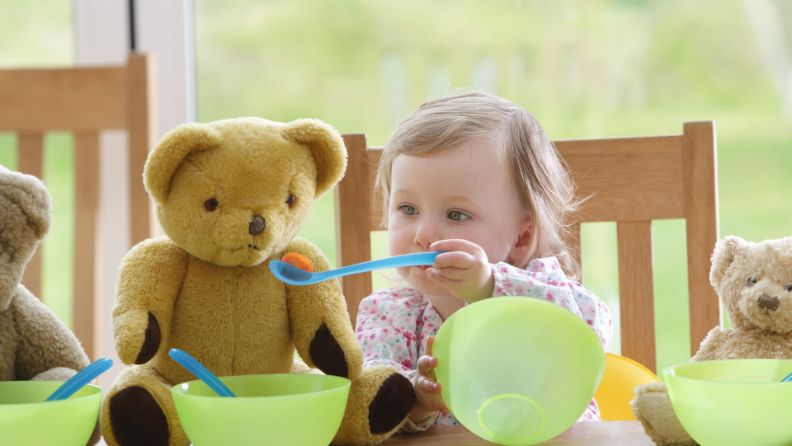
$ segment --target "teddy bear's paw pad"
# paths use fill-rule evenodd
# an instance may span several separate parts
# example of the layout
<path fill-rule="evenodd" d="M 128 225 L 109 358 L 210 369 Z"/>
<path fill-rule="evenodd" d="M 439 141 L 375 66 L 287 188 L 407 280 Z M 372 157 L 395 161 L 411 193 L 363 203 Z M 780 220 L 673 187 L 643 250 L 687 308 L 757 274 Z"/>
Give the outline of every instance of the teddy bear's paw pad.
<path fill-rule="evenodd" d="M 132 386 L 118 392 L 110 401 L 110 417 L 113 433 L 119 445 L 134 445 L 167 446 L 169 442 L 169 431 L 167 419 L 159 405 L 152 395 L 145 388 L 138 386 Z"/>
<path fill-rule="evenodd" d="M 343 377 L 349 377 L 349 367 L 343 350 L 326 325 L 322 324 L 317 330 L 309 346 L 309 353 L 312 360 L 316 366 L 326 374 Z"/>
<path fill-rule="evenodd" d="M 157 353 L 161 339 L 161 330 L 158 322 L 155 316 L 150 312 L 148 312 L 148 321 L 146 329 L 144 342 L 135 360 L 135 364 L 143 364 L 149 361 Z"/>
<path fill-rule="evenodd" d="M 416 398 L 412 384 L 407 378 L 395 372 L 382 383 L 376 395 L 369 406 L 369 425 L 371 433 L 377 435 L 389 432 L 399 426 L 412 409 L 415 403 Z"/>

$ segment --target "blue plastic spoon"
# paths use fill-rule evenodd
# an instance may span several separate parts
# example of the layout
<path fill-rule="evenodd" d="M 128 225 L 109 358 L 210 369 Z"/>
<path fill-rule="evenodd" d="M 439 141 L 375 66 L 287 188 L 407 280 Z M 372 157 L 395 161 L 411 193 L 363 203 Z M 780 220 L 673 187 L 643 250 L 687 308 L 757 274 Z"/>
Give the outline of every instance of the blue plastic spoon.
<path fill-rule="evenodd" d="M 788 382 L 792 381 L 792 372 L 791 372 L 785 376 L 781 381 L 782 382 Z"/>
<path fill-rule="evenodd" d="M 353 274 L 371 271 L 378 269 L 422 265 L 432 265 L 437 255 L 444 251 L 430 251 L 428 252 L 414 253 L 359 263 L 337 269 L 314 273 L 303 270 L 283 261 L 273 260 L 269 262 L 269 267 L 275 277 L 290 285 L 309 285 L 337 277 L 341 277 Z"/>
<path fill-rule="evenodd" d="M 108 358 L 101 358 L 81 370 L 76 374 L 59 386 L 45 401 L 54 401 L 67 399 L 80 389 L 103 373 L 110 369 L 113 363 L 112 359 Z"/>
<path fill-rule="evenodd" d="M 170 357 L 205 383 L 209 387 L 219 395 L 223 397 L 234 397 L 236 396 L 220 379 L 193 357 L 181 349 L 173 348 L 169 350 Z"/>

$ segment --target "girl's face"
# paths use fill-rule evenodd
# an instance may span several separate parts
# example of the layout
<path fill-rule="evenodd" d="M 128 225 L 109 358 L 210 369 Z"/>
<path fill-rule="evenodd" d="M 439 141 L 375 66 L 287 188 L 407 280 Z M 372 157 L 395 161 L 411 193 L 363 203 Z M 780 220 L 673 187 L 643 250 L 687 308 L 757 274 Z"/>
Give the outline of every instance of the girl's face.
<path fill-rule="evenodd" d="M 391 172 L 391 193 L 388 205 L 388 238 L 390 255 L 427 251 L 432 242 L 448 239 L 464 239 L 477 244 L 484 250 L 490 263 L 505 261 L 509 258 L 521 234 L 525 237 L 530 222 L 526 210 L 521 206 L 517 190 L 513 182 L 511 169 L 504 156 L 494 156 L 495 151 L 480 145 L 490 143 L 485 139 L 475 139 L 433 154 L 417 156 L 401 154 L 394 159 Z M 431 295 L 437 285 L 428 279 L 424 267 L 399 268 L 398 273 L 418 290 Z"/>

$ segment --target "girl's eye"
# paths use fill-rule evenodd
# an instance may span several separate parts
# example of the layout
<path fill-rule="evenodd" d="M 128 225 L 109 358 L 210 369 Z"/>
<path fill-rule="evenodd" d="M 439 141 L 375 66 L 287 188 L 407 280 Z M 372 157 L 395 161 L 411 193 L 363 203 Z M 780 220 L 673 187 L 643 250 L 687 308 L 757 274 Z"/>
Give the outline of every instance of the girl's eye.
<path fill-rule="evenodd" d="M 204 202 L 204 206 L 207 211 L 211 212 L 215 211 L 218 207 L 219 205 L 219 201 L 214 197 L 208 199 Z"/>
<path fill-rule="evenodd" d="M 292 195 L 294 194 L 289 194 L 285 202 L 289 207 L 290 208 L 291 208 L 295 205 L 296 201 L 296 196 Z"/>
<path fill-rule="evenodd" d="M 471 218 L 469 215 L 464 212 L 456 210 L 453 210 L 448 212 L 447 217 L 452 220 L 455 221 L 463 221 L 467 220 Z"/>
<path fill-rule="evenodd" d="M 750 287 L 756 284 L 758 281 L 756 278 L 752 277 L 751 277 L 747 279 L 746 284 L 749 288 Z"/>
<path fill-rule="evenodd" d="M 416 208 L 410 205 L 400 205 L 399 207 L 399 211 L 404 214 L 407 215 L 414 215 L 417 213 Z"/>

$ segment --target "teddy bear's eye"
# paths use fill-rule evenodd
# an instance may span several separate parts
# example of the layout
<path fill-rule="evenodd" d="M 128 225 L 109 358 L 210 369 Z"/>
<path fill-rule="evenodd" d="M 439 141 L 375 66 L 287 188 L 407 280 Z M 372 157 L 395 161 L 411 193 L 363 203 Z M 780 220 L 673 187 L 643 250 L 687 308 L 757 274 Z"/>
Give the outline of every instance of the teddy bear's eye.
<path fill-rule="evenodd" d="M 212 212 L 216 210 L 219 205 L 219 201 L 214 197 L 208 199 L 204 202 L 204 206 L 207 211 Z"/>
<path fill-rule="evenodd" d="M 290 209 L 291 208 L 295 205 L 297 199 L 295 195 L 291 194 L 290 193 L 285 202 L 288 205 Z"/>
<path fill-rule="evenodd" d="M 749 288 L 750 287 L 756 284 L 758 281 L 757 279 L 753 277 L 749 277 L 746 282 L 746 284 Z"/>
<path fill-rule="evenodd" d="M 792 292 L 792 284 L 790 284 L 785 286 L 785 290 L 788 292 Z"/>

